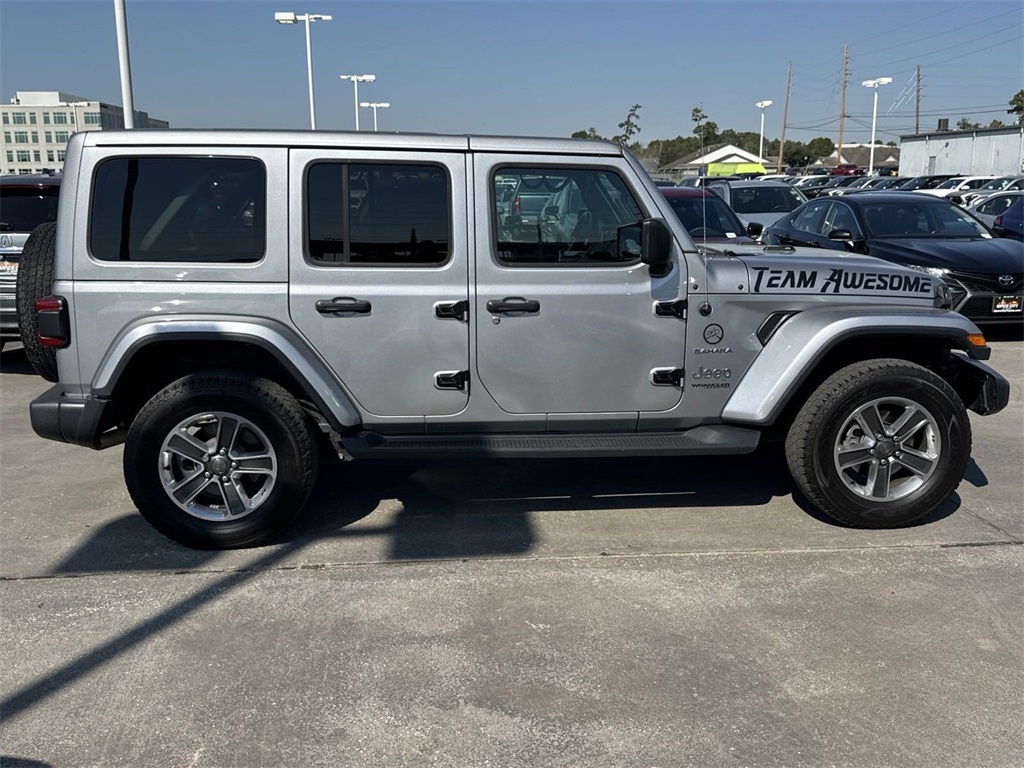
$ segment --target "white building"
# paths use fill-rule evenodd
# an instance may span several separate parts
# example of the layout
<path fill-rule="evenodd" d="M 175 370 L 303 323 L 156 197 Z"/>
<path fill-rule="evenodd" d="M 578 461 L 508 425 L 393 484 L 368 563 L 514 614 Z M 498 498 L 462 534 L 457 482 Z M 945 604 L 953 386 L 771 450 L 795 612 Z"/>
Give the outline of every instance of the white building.
<path fill-rule="evenodd" d="M 0 138 L 0 174 L 40 173 L 45 169 L 62 170 L 66 147 L 70 136 L 77 131 L 124 128 L 124 114 L 121 107 L 56 91 L 18 91 L 8 104 L 0 105 L 0 120 L 2 127 Z M 153 119 L 146 112 L 135 111 L 135 128 L 169 129 L 168 121 Z"/>
<path fill-rule="evenodd" d="M 938 131 L 901 137 L 901 150 L 899 168 L 899 176 L 911 176 L 941 174 L 974 175 L 1011 175 L 1024 174 L 1024 126 L 1009 126 L 1001 128 L 987 128 L 965 131 Z"/>

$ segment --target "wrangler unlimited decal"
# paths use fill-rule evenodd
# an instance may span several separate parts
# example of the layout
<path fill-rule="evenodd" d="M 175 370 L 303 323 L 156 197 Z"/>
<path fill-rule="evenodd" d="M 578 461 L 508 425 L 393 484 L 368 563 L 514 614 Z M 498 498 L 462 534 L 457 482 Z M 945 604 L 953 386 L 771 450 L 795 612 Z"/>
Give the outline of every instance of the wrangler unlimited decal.
<path fill-rule="evenodd" d="M 765 267 L 753 267 L 757 274 L 753 292 L 778 291 L 789 289 L 808 291 L 817 289 L 819 293 L 830 293 L 835 294 L 861 291 L 907 293 L 930 295 L 933 289 L 931 278 L 923 275 L 909 275 L 880 272 L 854 272 L 839 268 L 829 268 L 827 276 L 822 277 L 817 270 L 772 269 Z"/>

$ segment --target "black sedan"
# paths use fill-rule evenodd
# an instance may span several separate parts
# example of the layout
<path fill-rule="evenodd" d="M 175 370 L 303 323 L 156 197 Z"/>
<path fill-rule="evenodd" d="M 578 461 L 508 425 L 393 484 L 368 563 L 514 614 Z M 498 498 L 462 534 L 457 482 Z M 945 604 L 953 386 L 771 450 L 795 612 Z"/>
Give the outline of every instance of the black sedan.
<path fill-rule="evenodd" d="M 948 201 L 920 194 L 873 192 L 868 194 L 816 199 L 807 202 L 766 229 L 763 238 L 769 245 L 790 245 L 813 246 L 866 254 L 923 271 L 943 279 L 950 288 L 954 309 L 978 323 L 1021 323 L 1024 318 L 1024 243 L 995 235 L 976 219 Z"/>

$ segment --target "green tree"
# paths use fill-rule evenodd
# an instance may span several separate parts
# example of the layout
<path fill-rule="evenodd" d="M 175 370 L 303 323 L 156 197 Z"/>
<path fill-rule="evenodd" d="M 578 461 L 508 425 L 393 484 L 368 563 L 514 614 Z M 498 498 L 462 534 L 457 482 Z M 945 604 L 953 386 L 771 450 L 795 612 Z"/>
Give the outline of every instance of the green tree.
<path fill-rule="evenodd" d="M 962 131 L 975 130 L 981 128 L 980 123 L 972 122 L 966 117 L 962 117 L 956 124 L 956 128 Z"/>
<path fill-rule="evenodd" d="M 597 133 L 594 127 L 591 127 L 585 130 L 576 131 L 571 134 L 571 138 L 592 139 L 600 139 L 604 138 Z"/>
<path fill-rule="evenodd" d="M 812 160 L 816 160 L 831 155 L 835 150 L 835 144 L 831 139 L 824 137 L 817 137 L 807 142 L 807 152 L 812 156 Z"/>
<path fill-rule="evenodd" d="M 993 119 L 987 127 L 990 128 L 999 128 L 1006 127 L 1002 120 L 997 119 Z"/>
<path fill-rule="evenodd" d="M 1011 108 L 1007 110 L 1008 114 L 1012 114 L 1016 115 L 1016 125 L 1024 125 L 1024 89 L 1021 89 L 1008 101 Z"/>
<path fill-rule="evenodd" d="M 714 142 L 718 136 L 718 125 L 713 121 L 709 120 L 702 107 L 698 106 L 692 109 L 691 114 L 691 120 L 695 124 L 694 133 L 705 145 Z"/>
<path fill-rule="evenodd" d="M 631 142 L 632 137 L 640 132 L 638 113 L 641 108 L 641 104 L 634 104 L 630 109 L 625 119 L 618 124 L 621 133 L 611 138 L 623 146 L 628 146 Z"/>

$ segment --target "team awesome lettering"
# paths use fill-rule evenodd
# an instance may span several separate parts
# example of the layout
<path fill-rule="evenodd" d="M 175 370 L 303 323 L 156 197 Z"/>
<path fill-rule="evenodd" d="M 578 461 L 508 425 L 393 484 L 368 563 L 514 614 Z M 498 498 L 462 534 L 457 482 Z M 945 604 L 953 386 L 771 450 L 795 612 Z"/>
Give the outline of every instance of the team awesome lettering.
<path fill-rule="evenodd" d="M 865 291 L 911 293 L 931 295 L 933 289 L 931 278 L 925 275 L 909 275 L 871 272 L 849 271 L 842 268 L 830 268 L 828 275 L 823 277 L 817 270 L 772 269 L 765 267 L 753 267 L 757 274 L 753 290 L 757 292 L 790 289 L 812 291 L 816 289 L 821 294 Z"/>

